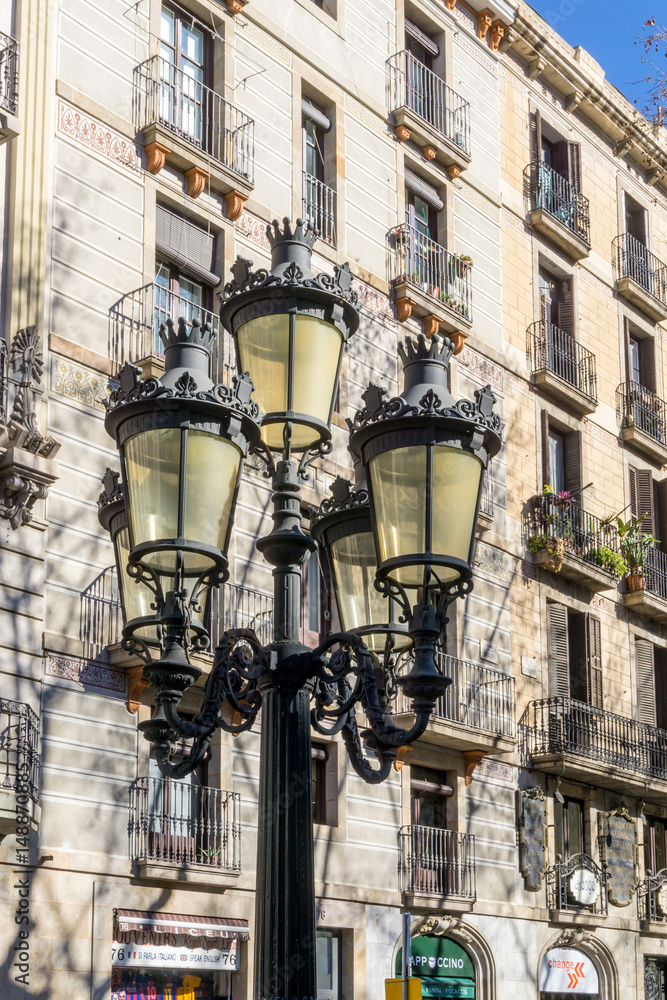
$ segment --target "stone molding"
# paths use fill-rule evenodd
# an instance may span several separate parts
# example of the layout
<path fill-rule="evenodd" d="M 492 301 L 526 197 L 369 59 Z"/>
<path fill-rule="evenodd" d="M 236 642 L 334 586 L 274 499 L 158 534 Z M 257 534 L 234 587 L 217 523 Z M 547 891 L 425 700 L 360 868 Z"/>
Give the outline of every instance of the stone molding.
<path fill-rule="evenodd" d="M 75 682 L 86 687 L 94 687 L 124 695 L 126 691 L 126 678 L 125 673 L 100 664 L 78 658 L 71 658 L 54 655 L 50 653 L 45 655 L 44 672 L 46 676 Z"/>
<path fill-rule="evenodd" d="M 468 369 L 469 373 L 481 381 L 489 384 L 500 392 L 504 392 L 504 374 L 502 368 L 481 355 L 465 344 L 462 351 L 458 356 L 459 363 Z"/>
<path fill-rule="evenodd" d="M 103 376 L 93 369 L 56 355 L 52 355 L 50 390 L 54 395 L 73 400 L 97 411 L 105 412 L 103 400 L 108 394 L 108 377 Z"/>

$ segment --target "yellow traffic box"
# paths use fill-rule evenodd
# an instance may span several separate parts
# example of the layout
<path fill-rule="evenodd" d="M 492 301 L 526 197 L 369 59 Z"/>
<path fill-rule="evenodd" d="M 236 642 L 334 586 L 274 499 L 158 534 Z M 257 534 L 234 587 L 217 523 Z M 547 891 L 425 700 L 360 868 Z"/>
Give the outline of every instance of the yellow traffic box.
<path fill-rule="evenodd" d="M 386 1000 L 403 1000 L 403 978 L 398 978 L 394 979 L 385 979 L 385 994 Z M 421 1000 L 422 996 L 421 983 L 421 979 L 416 977 L 409 977 L 407 980 L 407 991 L 406 996 L 407 1000 Z"/>

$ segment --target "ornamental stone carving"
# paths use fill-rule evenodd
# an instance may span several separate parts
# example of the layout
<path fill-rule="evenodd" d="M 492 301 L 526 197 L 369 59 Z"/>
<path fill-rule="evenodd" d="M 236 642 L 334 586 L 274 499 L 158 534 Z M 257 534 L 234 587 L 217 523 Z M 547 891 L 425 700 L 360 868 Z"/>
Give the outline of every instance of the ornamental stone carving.
<path fill-rule="evenodd" d="M 33 509 L 37 501 L 45 499 L 50 485 L 58 478 L 58 471 L 53 459 L 60 446 L 52 437 L 43 435 L 40 429 L 37 411 L 38 398 L 42 390 L 41 381 L 44 366 L 40 340 L 36 326 L 32 326 L 16 332 L 8 352 L 4 343 L 0 350 L 0 519 L 7 520 L 14 530 L 33 520 Z"/>

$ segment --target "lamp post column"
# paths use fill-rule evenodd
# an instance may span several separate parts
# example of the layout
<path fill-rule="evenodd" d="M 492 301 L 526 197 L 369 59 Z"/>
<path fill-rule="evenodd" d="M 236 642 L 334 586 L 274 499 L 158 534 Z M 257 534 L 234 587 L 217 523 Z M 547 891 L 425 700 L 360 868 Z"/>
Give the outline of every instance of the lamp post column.
<path fill-rule="evenodd" d="M 317 545 L 301 531 L 298 469 L 293 461 L 279 461 L 273 479 L 273 532 L 256 544 L 273 567 L 275 640 L 270 647 L 271 670 L 261 678 L 262 710 L 256 890 L 255 963 L 255 1000 L 281 998 L 299 1000 L 316 997 L 316 961 L 310 717 L 312 655 L 299 641 L 301 609 L 301 569 Z"/>

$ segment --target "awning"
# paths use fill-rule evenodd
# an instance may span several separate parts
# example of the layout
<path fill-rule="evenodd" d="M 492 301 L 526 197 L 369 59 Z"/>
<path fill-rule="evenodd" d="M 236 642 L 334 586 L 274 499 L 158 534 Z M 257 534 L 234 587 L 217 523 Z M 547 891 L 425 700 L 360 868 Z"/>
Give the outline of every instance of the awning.
<path fill-rule="evenodd" d="M 248 921 L 243 919 L 214 917 L 123 909 L 114 909 L 118 931 L 150 931 L 154 933 L 186 935 L 192 937 L 202 937 L 224 939 L 236 938 L 242 940 L 249 940 Z"/>
<path fill-rule="evenodd" d="M 439 212 L 444 208 L 444 203 L 441 198 L 437 189 L 406 167 L 405 170 L 405 186 L 416 194 Z"/>
<path fill-rule="evenodd" d="M 413 22 L 405 17 L 404 24 L 406 33 L 416 41 L 432 56 L 437 57 L 440 51 L 438 45 L 424 32 Z"/>
<path fill-rule="evenodd" d="M 306 98 L 302 98 L 302 114 L 307 118 L 314 122 L 316 126 L 327 132 L 331 129 L 331 120 L 325 115 L 323 111 Z"/>

